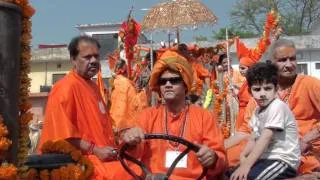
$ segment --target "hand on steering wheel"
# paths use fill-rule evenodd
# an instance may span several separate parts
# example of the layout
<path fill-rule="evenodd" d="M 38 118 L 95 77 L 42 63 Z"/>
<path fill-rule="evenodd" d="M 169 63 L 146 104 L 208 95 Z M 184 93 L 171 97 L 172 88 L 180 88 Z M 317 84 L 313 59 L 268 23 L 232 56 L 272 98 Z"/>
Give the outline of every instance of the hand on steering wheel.
<path fill-rule="evenodd" d="M 143 179 L 143 177 L 160 177 L 160 179 L 169 179 L 170 176 L 178 163 L 185 155 L 191 151 L 193 151 L 197 153 L 200 149 L 200 147 L 190 142 L 179 137 L 163 134 L 141 134 L 142 130 L 140 128 L 141 132 L 140 132 L 138 127 L 136 130 L 131 130 L 138 134 L 130 139 L 129 135 L 133 133 L 125 133 L 123 138 L 124 142 L 129 142 L 124 144 L 120 150 L 119 159 L 122 165 L 128 172 L 131 175 L 136 179 Z M 130 146 L 131 145 L 135 145 L 143 139 L 147 140 L 152 139 L 160 139 L 167 140 L 179 143 L 184 145 L 187 147 L 173 162 L 166 174 L 159 174 L 153 175 L 143 163 L 135 158 L 126 153 L 126 151 Z M 124 159 L 128 160 L 138 165 L 142 169 L 144 176 L 138 176 L 134 171 L 130 169 Z M 202 174 L 196 179 L 202 179 L 207 173 L 208 168 L 204 168 Z M 215 159 L 215 154 L 214 157 Z"/>

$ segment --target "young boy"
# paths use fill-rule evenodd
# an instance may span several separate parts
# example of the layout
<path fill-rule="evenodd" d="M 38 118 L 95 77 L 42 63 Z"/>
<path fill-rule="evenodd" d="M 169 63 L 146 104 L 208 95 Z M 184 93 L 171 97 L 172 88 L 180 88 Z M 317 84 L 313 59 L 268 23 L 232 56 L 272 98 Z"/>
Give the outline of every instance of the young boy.
<path fill-rule="evenodd" d="M 296 176 L 296 171 L 300 162 L 300 152 L 296 122 L 294 116 L 288 106 L 283 102 L 277 98 L 277 67 L 268 62 L 266 63 L 258 63 L 250 68 L 247 73 L 247 79 L 250 92 L 258 105 L 249 123 L 253 131 L 251 137 L 246 146 L 240 155 L 240 165 L 232 175 L 231 180 L 256 179 L 260 180 L 283 179 Z"/>

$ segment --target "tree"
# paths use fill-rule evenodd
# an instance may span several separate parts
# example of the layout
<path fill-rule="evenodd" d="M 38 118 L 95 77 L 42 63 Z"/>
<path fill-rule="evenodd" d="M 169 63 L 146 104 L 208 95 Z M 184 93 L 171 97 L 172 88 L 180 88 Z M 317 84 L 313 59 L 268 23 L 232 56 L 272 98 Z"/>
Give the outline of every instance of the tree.
<path fill-rule="evenodd" d="M 320 17 L 320 0 L 238 0 L 238 1 L 232 11 L 231 14 L 232 27 L 238 30 L 252 32 L 256 34 L 262 34 L 265 16 L 272 8 L 278 11 L 280 15 L 280 25 L 283 30 L 283 34 L 290 35 L 298 35 L 308 33 L 311 31 L 313 26 L 317 24 Z"/>
<path fill-rule="evenodd" d="M 195 36 L 194 38 L 196 42 L 207 41 L 208 41 L 208 38 L 206 36 L 198 35 L 200 36 Z"/>

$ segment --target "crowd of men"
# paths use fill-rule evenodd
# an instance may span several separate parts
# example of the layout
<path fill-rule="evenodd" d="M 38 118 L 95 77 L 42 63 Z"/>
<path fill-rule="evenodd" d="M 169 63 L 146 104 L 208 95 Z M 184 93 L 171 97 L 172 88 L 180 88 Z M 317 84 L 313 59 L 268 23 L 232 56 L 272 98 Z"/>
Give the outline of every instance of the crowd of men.
<path fill-rule="evenodd" d="M 159 50 L 153 68 L 148 60 L 143 68 L 151 70 L 149 76 L 144 79 L 146 86 L 137 90 L 136 85 L 127 75 L 126 61 L 118 59 L 115 70 L 114 90 L 111 94 L 111 104 L 110 109 L 105 103 L 96 84 L 91 79 L 100 70 L 99 55 L 100 44 L 93 38 L 86 36 L 76 36 L 70 43 L 68 47 L 73 68 L 68 75 L 54 85 L 49 95 L 39 148 L 48 140 L 54 141 L 64 139 L 83 152 L 94 163 L 94 172 L 93 179 L 133 179 L 118 162 L 118 150 L 124 143 L 130 146 L 130 154 L 144 163 L 154 175 L 149 179 L 156 178 L 158 173 L 166 173 L 172 162 L 186 147 L 173 142 L 156 140 L 145 141 L 145 133 L 155 133 L 171 135 L 188 140 L 200 148 L 197 152 L 191 152 L 181 159 L 169 179 L 196 179 L 201 173 L 203 168 L 207 169 L 206 179 L 278 179 L 293 178 L 299 175 L 312 178 L 319 178 L 320 164 L 319 158 L 320 138 L 320 80 L 310 76 L 297 73 L 296 49 L 294 43 L 285 39 L 280 39 L 273 42 L 270 47 L 269 62 L 260 62 L 250 57 L 240 57 L 240 73 L 230 67 L 226 53 L 214 54 L 212 48 L 196 48 L 181 44 L 175 47 Z M 221 122 L 221 113 L 217 113 L 217 108 L 203 108 L 206 92 L 211 91 L 218 96 L 214 88 L 217 84 L 224 85 L 227 93 L 238 102 L 239 111 L 236 115 L 234 126 L 235 132 L 225 136 Z M 142 172 L 137 166 L 128 164 L 140 176 Z M 219 82 L 218 73 L 230 82 Z M 225 103 L 227 111 L 234 105 Z M 217 104 L 213 97 L 211 107 Z M 230 113 L 224 117 L 230 119 Z M 156 100 L 150 104 L 152 98 Z M 228 94 L 224 99 L 228 100 Z"/>

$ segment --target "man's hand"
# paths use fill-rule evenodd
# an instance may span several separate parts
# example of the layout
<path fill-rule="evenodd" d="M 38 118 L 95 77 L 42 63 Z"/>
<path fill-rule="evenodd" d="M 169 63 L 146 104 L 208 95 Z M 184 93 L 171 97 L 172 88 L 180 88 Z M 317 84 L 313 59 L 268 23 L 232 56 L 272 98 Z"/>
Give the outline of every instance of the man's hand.
<path fill-rule="evenodd" d="M 244 164 L 245 165 L 240 165 L 240 167 L 232 174 L 230 179 L 233 180 L 247 180 L 247 177 L 250 170 L 250 168 Z"/>
<path fill-rule="evenodd" d="M 203 145 L 195 144 L 197 145 L 201 148 L 199 150 L 196 154 L 197 157 L 200 162 L 200 164 L 204 167 L 208 167 L 212 166 L 215 162 L 217 158 L 215 152 L 210 149 L 210 148 L 205 145 Z"/>
<path fill-rule="evenodd" d="M 137 127 L 133 128 L 131 128 L 121 133 L 121 138 L 124 143 L 128 143 L 129 145 L 134 146 L 140 143 L 144 138 L 144 133 L 142 129 Z"/>
<path fill-rule="evenodd" d="M 115 149 L 111 147 L 105 146 L 107 147 L 94 147 L 93 152 L 93 154 L 97 156 L 101 161 L 112 161 L 117 159 L 117 153 Z"/>

